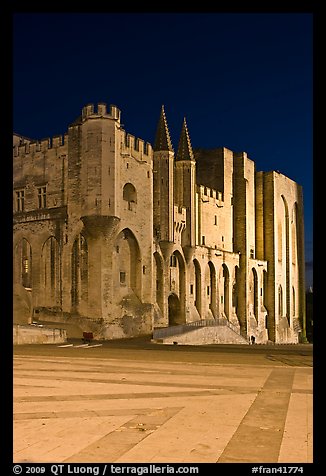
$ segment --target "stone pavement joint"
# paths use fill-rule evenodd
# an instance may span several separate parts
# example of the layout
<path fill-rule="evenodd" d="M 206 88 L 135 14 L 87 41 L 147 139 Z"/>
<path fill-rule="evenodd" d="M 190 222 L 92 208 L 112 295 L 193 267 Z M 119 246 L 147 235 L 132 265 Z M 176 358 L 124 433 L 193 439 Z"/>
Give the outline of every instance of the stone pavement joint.
<path fill-rule="evenodd" d="M 78 453 L 65 460 L 64 462 L 96 462 L 103 458 L 107 461 L 114 461 L 156 430 L 168 420 L 181 410 L 181 408 L 164 408 L 166 409 L 153 411 L 146 415 L 137 416 L 120 427 L 89 446 Z"/>
<path fill-rule="evenodd" d="M 273 369 L 264 386 L 257 396 L 254 402 L 234 435 L 225 449 L 218 462 L 245 462 L 250 463 L 258 461 L 269 463 L 277 461 L 283 436 L 284 427 L 289 403 L 294 375 L 294 370 L 282 369 Z"/>
<path fill-rule="evenodd" d="M 205 351 L 155 352 L 136 349 L 114 349 L 103 346 L 95 358 L 89 358 L 83 349 L 76 349 L 73 357 L 63 356 L 66 349 L 51 349 L 40 346 L 36 348 L 19 349 L 14 358 L 14 462 L 57 463 L 63 462 L 148 463 L 253 462 L 257 463 L 300 462 L 312 462 L 312 366 L 302 367 L 302 356 L 292 351 L 288 363 L 267 361 L 264 355 L 218 348 Z M 309 365 L 311 358 L 307 355 L 305 362 Z"/>

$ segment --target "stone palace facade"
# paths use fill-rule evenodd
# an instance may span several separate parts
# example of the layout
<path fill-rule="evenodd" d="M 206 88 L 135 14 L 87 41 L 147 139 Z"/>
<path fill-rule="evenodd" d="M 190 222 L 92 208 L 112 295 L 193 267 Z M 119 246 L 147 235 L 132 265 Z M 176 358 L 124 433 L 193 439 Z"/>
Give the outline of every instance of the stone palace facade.
<path fill-rule="evenodd" d="M 226 148 L 192 150 L 188 127 L 184 119 L 177 151 L 173 150 L 164 107 L 161 111 L 154 146 L 127 133 L 121 126 L 119 108 L 102 104 L 85 106 L 80 117 L 70 125 L 65 135 L 39 141 L 14 134 L 13 172 L 14 234 L 14 323 L 35 320 L 77 324 L 83 330 L 93 331 L 96 338 L 120 338 L 152 333 L 153 329 L 203 321 L 227 322 L 233 330 L 248 340 L 254 335 L 256 343 L 296 343 L 305 337 L 305 305 L 303 199 L 301 186 L 277 171 L 257 172 L 254 163 L 245 152 L 236 153 Z M 24 302 L 29 304 L 32 314 L 24 313 Z"/>

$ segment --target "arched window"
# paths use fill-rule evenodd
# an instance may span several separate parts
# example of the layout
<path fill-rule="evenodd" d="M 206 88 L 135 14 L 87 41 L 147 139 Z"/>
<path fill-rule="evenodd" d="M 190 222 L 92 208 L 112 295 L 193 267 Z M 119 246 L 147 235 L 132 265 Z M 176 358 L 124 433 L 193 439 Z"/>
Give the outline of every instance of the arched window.
<path fill-rule="evenodd" d="M 127 203 L 128 201 L 128 210 L 132 210 L 133 209 L 133 205 L 137 203 L 137 195 L 135 187 L 130 183 L 128 183 L 124 185 L 123 190 L 123 201 L 124 199 Z"/>

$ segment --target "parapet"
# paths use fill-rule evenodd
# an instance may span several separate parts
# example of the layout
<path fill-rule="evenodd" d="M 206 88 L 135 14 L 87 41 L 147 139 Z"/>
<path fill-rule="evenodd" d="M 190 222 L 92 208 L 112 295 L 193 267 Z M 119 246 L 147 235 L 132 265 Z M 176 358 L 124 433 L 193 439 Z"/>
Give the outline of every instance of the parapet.
<path fill-rule="evenodd" d="M 198 193 L 200 198 L 204 200 L 209 201 L 210 198 L 214 201 L 222 201 L 222 196 L 223 198 L 222 192 L 216 190 L 206 186 L 202 185 L 198 185 L 197 188 Z"/>
<path fill-rule="evenodd" d="M 68 142 L 68 133 L 63 135 L 57 135 L 52 137 L 44 138 L 38 141 L 33 140 L 24 142 L 13 147 L 13 154 L 15 158 L 19 156 L 24 157 L 30 154 L 34 154 L 38 152 L 45 152 L 49 150 L 56 149 L 67 146 Z"/>
<path fill-rule="evenodd" d="M 82 121 L 84 121 L 91 117 L 93 118 L 106 117 L 112 119 L 114 119 L 120 122 L 121 112 L 118 108 L 118 107 L 114 105 L 110 105 L 109 108 L 109 112 L 107 109 L 107 105 L 104 103 L 98 103 L 96 111 L 94 105 L 95 104 L 89 104 L 83 107 L 82 112 Z"/>
<path fill-rule="evenodd" d="M 147 158 L 151 157 L 152 153 L 152 148 L 151 144 L 126 132 L 123 130 L 121 130 L 121 154 L 127 156 L 133 156 L 136 160 L 143 161 L 143 157 Z"/>

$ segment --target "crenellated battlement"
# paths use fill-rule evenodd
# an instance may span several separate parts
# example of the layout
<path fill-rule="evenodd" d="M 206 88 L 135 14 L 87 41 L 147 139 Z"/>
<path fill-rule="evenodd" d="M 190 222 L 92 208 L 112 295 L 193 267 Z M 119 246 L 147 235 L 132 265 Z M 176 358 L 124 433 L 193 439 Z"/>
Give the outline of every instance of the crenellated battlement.
<path fill-rule="evenodd" d="M 151 144 L 126 132 L 123 130 L 121 130 L 121 155 L 132 156 L 137 160 L 142 161 L 144 156 L 146 158 L 151 157 L 152 152 L 152 148 Z"/>
<path fill-rule="evenodd" d="M 27 155 L 31 155 L 40 152 L 45 152 L 49 150 L 56 149 L 67 146 L 68 142 L 68 133 L 63 135 L 57 135 L 52 137 L 44 138 L 38 141 L 31 140 L 27 140 L 13 147 L 13 153 L 14 157 L 24 157 Z"/>
<path fill-rule="evenodd" d="M 216 190 L 206 186 L 202 185 L 198 185 L 197 187 L 197 191 L 199 195 L 199 198 L 201 198 L 206 201 L 210 201 L 210 199 L 213 199 L 213 201 L 217 201 L 219 202 L 223 200 L 223 197 L 222 192 Z"/>
<path fill-rule="evenodd" d="M 120 123 L 121 112 L 116 105 L 110 105 L 108 111 L 106 103 L 98 103 L 96 110 L 94 104 L 89 104 L 83 107 L 82 112 L 82 117 L 81 115 L 82 122 L 90 118 L 95 118 L 104 117 L 116 120 Z"/>

